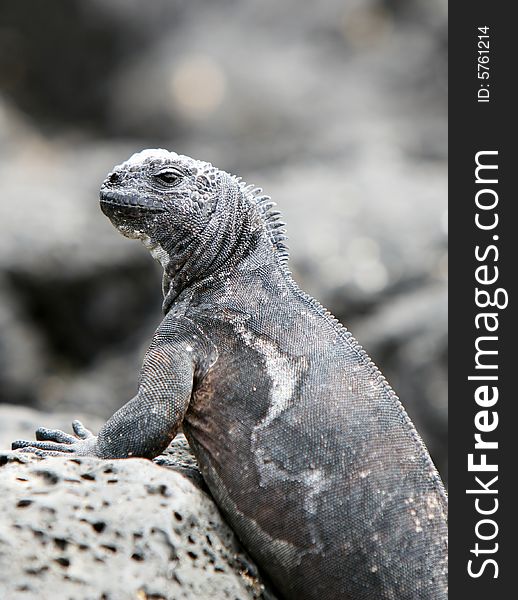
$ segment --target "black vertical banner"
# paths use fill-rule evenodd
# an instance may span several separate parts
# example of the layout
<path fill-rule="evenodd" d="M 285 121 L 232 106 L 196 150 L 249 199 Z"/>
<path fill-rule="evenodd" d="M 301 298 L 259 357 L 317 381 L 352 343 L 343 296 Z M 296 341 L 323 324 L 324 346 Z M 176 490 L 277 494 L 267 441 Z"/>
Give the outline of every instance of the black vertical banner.
<path fill-rule="evenodd" d="M 515 326 L 518 234 L 516 211 L 518 180 L 517 124 L 516 79 L 518 54 L 516 25 L 511 16 L 512 3 L 472 1 L 450 4 L 450 109 L 449 120 L 450 142 L 450 342 L 450 594 L 450 598 L 497 599 L 516 594 L 515 582 L 518 575 L 515 542 L 518 502 L 516 458 L 518 454 L 518 434 L 516 414 L 518 363 L 518 332 Z"/>

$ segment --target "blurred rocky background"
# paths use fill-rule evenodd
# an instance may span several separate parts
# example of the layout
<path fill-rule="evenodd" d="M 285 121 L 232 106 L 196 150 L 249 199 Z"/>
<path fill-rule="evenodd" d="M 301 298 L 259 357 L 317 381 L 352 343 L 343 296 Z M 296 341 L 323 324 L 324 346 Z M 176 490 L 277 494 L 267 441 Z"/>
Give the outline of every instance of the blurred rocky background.
<path fill-rule="evenodd" d="M 324 0 L 320 2 L 229 0 L 111 0 L 19 0 L 0 5 L 0 401 L 50 411 L 70 410 L 105 418 L 135 393 L 138 371 L 144 350 L 161 317 L 160 271 L 143 247 L 118 235 L 98 208 L 98 186 L 108 171 L 136 150 L 159 146 L 205 159 L 262 187 L 277 201 L 289 228 L 292 270 L 299 284 L 322 302 L 356 335 L 397 391 L 424 438 L 444 478 L 447 474 L 446 337 L 446 161 L 447 143 L 446 106 L 447 0 Z"/>

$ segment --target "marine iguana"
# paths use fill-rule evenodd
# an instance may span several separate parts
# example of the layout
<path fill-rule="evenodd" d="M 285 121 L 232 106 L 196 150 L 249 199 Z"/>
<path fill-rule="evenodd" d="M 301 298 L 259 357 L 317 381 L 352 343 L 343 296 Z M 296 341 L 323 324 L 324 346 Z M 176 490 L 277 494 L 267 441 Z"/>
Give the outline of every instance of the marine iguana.
<path fill-rule="evenodd" d="M 37 441 L 15 441 L 12 448 L 48 455 L 91 455 L 104 458 L 155 457 L 167 447 L 181 425 L 197 458 L 203 476 L 218 505 L 248 551 L 286 599 L 442 600 L 446 598 L 446 492 L 422 441 L 394 392 L 353 336 L 326 309 L 299 288 L 289 273 L 284 224 L 270 199 L 258 189 L 207 163 L 161 149 L 138 152 L 108 175 L 100 190 L 101 209 L 123 235 L 141 240 L 163 267 L 164 316 L 145 355 L 137 395 L 109 419 L 96 437 L 75 420 L 73 435 L 40 427 L 36 433 Z"/>

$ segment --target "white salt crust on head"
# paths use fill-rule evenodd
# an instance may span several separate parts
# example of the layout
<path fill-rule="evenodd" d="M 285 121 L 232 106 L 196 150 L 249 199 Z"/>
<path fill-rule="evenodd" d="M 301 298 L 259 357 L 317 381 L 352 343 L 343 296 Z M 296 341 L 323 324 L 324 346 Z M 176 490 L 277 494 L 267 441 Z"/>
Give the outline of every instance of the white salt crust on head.
<path fill-rule="evenodd" d="M 133 167 L 141 165 L 146 161 L 155 159 L 162 160 L 173 160 L 179 158 L 179 155 L 174 152 L 169 151 L 165 149 L 160 148 L 158 149 L 146 149 L 139 152 L 135 153 L 128 159 L 115 168 Z"/>
<path fill-rule="evenodd" d="M 211 163 L 194 159 L 186 155 L 182 155 L 162 148 L 156 149 L 146 149 L 134 154 L 128 159 L 115 167 L 115 170 L 119 169 L 136 170 L 147 162 L 153 161 L 164 162 L 179 162 L 191 168 L 195 168 L 200 172 L 208 170 L 216 170 Z"/>

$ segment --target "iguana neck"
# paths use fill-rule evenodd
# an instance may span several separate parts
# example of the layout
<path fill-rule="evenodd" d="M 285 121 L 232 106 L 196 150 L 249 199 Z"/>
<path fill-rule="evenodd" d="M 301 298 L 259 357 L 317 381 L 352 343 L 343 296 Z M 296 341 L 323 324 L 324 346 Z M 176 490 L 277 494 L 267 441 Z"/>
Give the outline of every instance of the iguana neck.
<path fill-rule="evenodd" d="M 150 248 L 152 255 L 159 260 L 164 268 L 163 289 L 164 297 L 163 312 L 167 313 L 178 296 L 185 290 L 210 278 L 238 270 L 246 265 L 263 266 L 267 264 L 275 264 L 275 250 L 269 238 L 267 225 L 249 189 L 245 195 L 242 187 L 229 186 L 224 190 L 215 210 L 203 230 L 194 235 L 186 231 L 179 232 L 178 240 L 168 239 L 161 239 L 155 248 Z"/>

